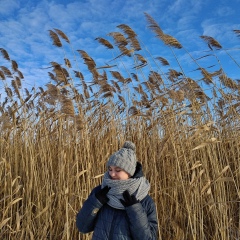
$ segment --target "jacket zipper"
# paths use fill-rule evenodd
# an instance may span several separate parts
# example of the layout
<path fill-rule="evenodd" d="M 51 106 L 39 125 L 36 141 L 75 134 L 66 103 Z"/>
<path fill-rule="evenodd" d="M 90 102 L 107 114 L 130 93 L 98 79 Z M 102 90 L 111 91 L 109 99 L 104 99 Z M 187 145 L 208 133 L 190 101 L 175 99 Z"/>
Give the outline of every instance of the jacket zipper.
<path fill-rule="evenodd" d="M 113 220 L 111 224 L 111 228 L 109 236 L 109 240 L 113 240 L 113 233 L 116 219 L 115 217 L 116 211 L 114 211 L 113 218 Z"/>

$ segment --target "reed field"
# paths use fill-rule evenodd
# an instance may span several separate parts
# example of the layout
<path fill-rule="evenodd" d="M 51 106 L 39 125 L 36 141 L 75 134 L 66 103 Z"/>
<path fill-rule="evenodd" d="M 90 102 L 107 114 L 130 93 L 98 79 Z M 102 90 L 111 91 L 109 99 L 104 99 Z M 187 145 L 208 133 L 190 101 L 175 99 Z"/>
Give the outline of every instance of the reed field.
<path fill-rule="evenodd" d="M 96 43 L 105 48 L 113 57 L 105 60 L 108 64 L 98 65 L 93 58 L 84 50 L 71 49 L 72 44 L 67 35 L 58 29 L 49 30 L 49 36 L 55 48 L 62 51 L 64 55 L 62 62 L 52 61 L 48 69 L 49 79 L 48 86 L 24 88 L 23 84 L 25 79 L 16 62 L 9 55 L 7 49 L 0 48 L 0 56 L 8 64 L 0 67 L 1 90 L 0 111 L 0 240 L 84 239 L 91 239 L 91 234 L 80 234 L 75 225 L 76 215 L 93 187 L 98 185 L 106 168 L 106 162 L 111 154 L 119 149 L 126 140 L 133 141 L 136 145 L 138 159 L 143 165 L 144 172 L 151 184 L 150 194 L 156 202 L 159 225 L 159 239 L 164 240 L 211 240 L 229 240 L 240 239 L 240 97 L 240 80 L 229 78 L 219 57 L 220 52 L 239 68 L 240 64 L 217 40 L 209 36 L 201 36 L 198 40 L 206 43 L 206 50 L 198 60 L 175 38 L 163 32 L 160 26 L 149 14 L 145 13 L 148 30 L 159 40 L 159 45 L 171 52 L 172 60 L 176 62 L 178 67 L 173 68 L 171 62 L 164 56 L 151 56 L 151 49 L 147 49 L 130 26 L 123 24 L 116 26 L 120 31 L 107 33 L 107 38 L 96 37 Z M 196 65 L 193 69 L 196 77 L 185 71 L 184 64 L 178 54 L 180 50 Z M 212 62 L 213 67 L 203 66 L 208 58 L 216 59 Z M 240 37 L 240 30 L 232 30 L 233 37 Z M 86 66 L 87 72 L 83 73 L 78 64 Z"/>

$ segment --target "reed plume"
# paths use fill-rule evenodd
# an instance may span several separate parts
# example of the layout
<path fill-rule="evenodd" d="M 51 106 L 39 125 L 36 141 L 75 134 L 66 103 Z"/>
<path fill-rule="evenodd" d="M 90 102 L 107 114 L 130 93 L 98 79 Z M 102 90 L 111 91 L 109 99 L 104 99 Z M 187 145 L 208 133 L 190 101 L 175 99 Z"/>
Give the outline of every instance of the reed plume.
<path fill-rule="evenodd" d="M 178 40 L 171 36 L 167 34 L 165 34 L 157 23 L 149 14 L 145 13 L 144 13 L 147 20 L 150 25 L 148 27 L 155 33 L 157 38 L 161 39 L 165 44 L 175 48 L 181 49 L 182 47 L 182 46 L 178 41 Z"/>
<path fill-rule="evenodd" d="M 0 47 L 0 51 L 4 59 L 8 60 L 9 62 L 10 60 L 10 58 L 8 53 L 5 49 L 1 48 Z"/>
<path fill-rule="evenodd" d="M 103 38 L 99 37 L 94 40 L 98 40 L 99 44 L 100 43 L 109 49 L 113 49 L 113 45 L 107 40 Z"/>
<path fill-rule="evenodd" d="M 136 39 L 137 35 L 136 33 L 135 33 L 131 27 L 125 24 L 121 24 L 116 27 L 120 28 L 128 37 L 126 38 L 129 40 L 131 47 L 133 47 L 135 51 L 137 51 L 141 50 L 141 47 L 139 42 L 137 38 Z"/>
<path fill-rule="evenodd" d="M 49 29 L 49 34 L 51 38 L 53 41 L 53 45 L 57 46 L 58 47 L 62 47 L 62 44 L 58 36 L 54 31 L 50 30 Z"/>
<path fill-rule="evenodd" d="M 213 47 L 217 49 L 222 49 L 222 47 L 219 42 L 212 37 L 208 36 L 199 36 L 205 41 L 206 41 L 210 49 L 212 50 L 212 46 Z"/>
<path fill-rule="evenodd" d="M 66 34 L 62 31 L 58 29 L 54 28 L 54 29 L 58 35 L 68 43 L 70 43 L 70 41 Z"/>
<path fill-rule="evenodd" d="M 165 58 L 161 57 L 156 57 L 156 59 L 160 61 L 164 67 L 165 66 L 170 65 L 169 63 Z"/>

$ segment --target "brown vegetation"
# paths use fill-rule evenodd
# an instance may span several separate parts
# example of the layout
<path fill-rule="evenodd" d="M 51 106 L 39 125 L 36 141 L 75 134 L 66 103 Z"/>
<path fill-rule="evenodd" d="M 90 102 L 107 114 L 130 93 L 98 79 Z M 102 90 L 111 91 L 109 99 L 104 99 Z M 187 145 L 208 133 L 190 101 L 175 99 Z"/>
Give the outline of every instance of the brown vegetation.
<path fill-rule="evenodd" d="M 199 64 L 200 60 L 192 58 L 196 64 L 197 71 L 202 74 L 202 79 L 193 79 L 184 72 L 181 65 L 176 69 L 172 69 L 170 61 L 163 57 L 152 58 L 141 52 L 142 47 L 136 33 L 127 25 L 123 24 L 118 26 L 124 33 L 114 32 L 108 34 L 115 42 L 99 37 L 95 39 L 110 51 L 115 51 L 111 65 L 98 66 L 85 50 L 77 50 L 92 76 L 91 82 L 87 82 L 79 69 L 73 69 L 70 58 L 65 57 L 62 64 L 51 61 L 50 81 L 46 89 L 41 88 L 23 89 L 22 84 L 24 77 L 15 61 L 11 59 L 6 49 L 0 48 L 2 57 L 9 62 L 9 66 L 0 66 L 0 75 L 6 97 L 0 104 L 0 183 L 0 239 L 90 239 L 88 235 L 79 234 L 75 226 L 75 216 L 93 187 L 100 183 L 102 175 L 106 170 L 105 163 L 109 156 L 121 146 L 126 139 L 136 143 L 138 159 L 143 165 L 147 177 L 151 183 L 151 195 L 156 202 L 159 224 L 159 239 L 216 239 L 239 239 L 240 219 L 240 121 L 239 117 L 240 103 L 240 85 L 238 81 L 228 77 L 219 63 L 217 70 L 211 72 Z M 164 33 L 153 18 L 146 14 L 150 29 L 154 31 L 159 39 L 174 52 L 184 48 L 176 39 Z M 50 36 L 55 46 L 62 48 L 71 41 L 61 30 L 50 30 Z M 209 46 L 209 55 L 217 57 L 218 51 L 225 49 L 212 37 L 202 36 Z M 132 59 L 135 68 L 127 68 L 124 63 L 125 58 Z M 127 69 L 123 73 L 114 63 L 121 63 Z M 233 32 L 239 35 L 239 29 Z"/>

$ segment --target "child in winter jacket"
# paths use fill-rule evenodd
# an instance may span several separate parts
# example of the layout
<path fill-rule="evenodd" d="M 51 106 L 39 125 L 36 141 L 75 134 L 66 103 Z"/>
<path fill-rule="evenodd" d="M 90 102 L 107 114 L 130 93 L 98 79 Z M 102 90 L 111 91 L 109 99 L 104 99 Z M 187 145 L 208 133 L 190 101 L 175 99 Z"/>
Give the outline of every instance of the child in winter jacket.
<path fill-rule="evenodd" d="M 150 187 L 148 180 L 144 176 L 142 170 L 142 165 L 136 160 L 135 147 L 134 143 L 127 141 L 120 150 L 113 154 L 109 159 L 107 163 L 108 170 L 104 175 L 103 180 L 101 185 L 93 189 L 87 200 L 85 201 L 81 210 L 77 215 L 76 223 L 79 231 L 83 233 L 88 233 L 94 231 L 92 240 L 156 240 L 158 227 L 156 210 L 154 201 L 148 194 Z"/>

